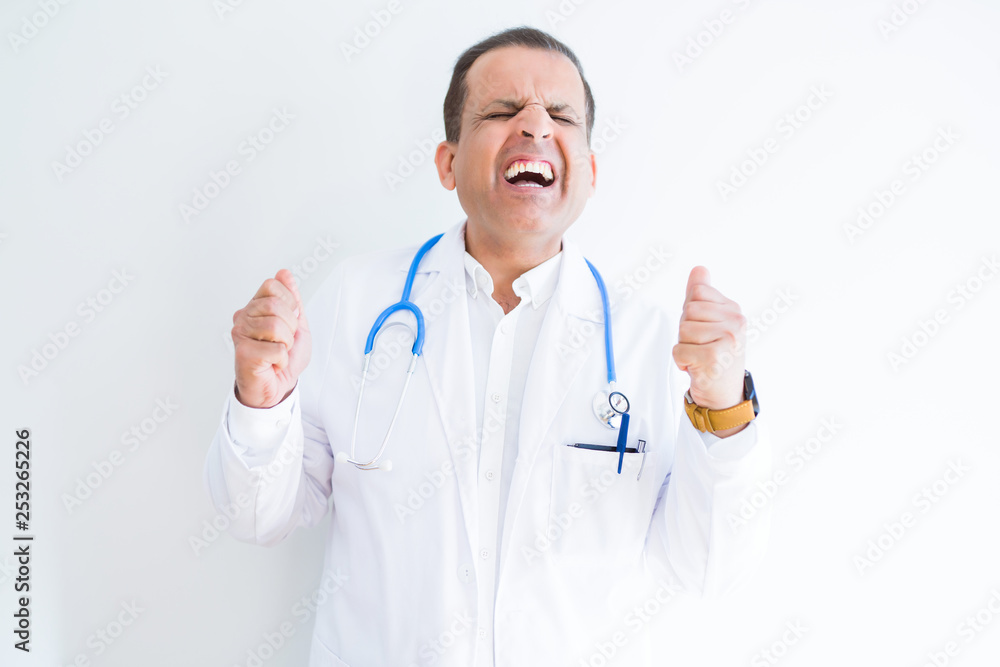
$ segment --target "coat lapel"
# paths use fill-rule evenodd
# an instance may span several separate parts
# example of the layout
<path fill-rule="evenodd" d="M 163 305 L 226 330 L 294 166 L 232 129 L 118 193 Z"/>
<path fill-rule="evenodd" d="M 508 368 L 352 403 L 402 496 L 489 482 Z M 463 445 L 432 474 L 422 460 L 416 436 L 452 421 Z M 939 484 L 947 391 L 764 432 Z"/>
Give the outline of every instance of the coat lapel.
<path fill-rule="evenodd" d="M 535 459 L 548 441 L 548 434 L 557 413 L 585 362 L 597 363 L 597 356 L 590 353 L 597 338 L 603 351 L 603 311 L 600 293 L 593 276 L 576 244 L 564 237 L 558 282 L 538 336 L 527 373 L 518 436 L 518 453 L 507 504 L 502 540 L 501 569 L 509 553 L 511 532 L 523 499 Z M 583 324 L 590 321 L 595 329 L 590 335 L 580 331 Z"/>
<path fill-rule="evenodd" d="M 472 550 L 479 535 L 477 483 L 478 449 L 475 430 L 476 415 L 473 362 L 467 301 L 464 262 L 465 245 L 462 234 L 463 220 L 445 232 L 444 236 L 425 255 L 418 270 L 410 300 L 421 309 L 425 318 L 425 336 L 421 363 L 426 371 L 447 441 L 458 489 L 465 525 Z M 400 267 L 403 277 L 409 267 L 412 255 Z M 426 274 L 422 282 L 418 282 L 422 274 Z"/>

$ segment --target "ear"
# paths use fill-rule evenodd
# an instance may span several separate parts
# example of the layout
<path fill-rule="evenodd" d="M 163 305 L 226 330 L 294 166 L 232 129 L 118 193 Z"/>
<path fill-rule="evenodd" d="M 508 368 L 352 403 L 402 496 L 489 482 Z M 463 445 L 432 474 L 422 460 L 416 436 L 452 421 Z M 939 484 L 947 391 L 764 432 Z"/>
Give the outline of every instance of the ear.
<path fill-rule="evenodd" d="M 596 188 L 596 175 L 597 173 L 596 156 L 593 152 L 589 152 L 589 158 L 591 173 L 591 177 L 588 192 L 588 198 L 594 195 Z"/>
<path fill-rule="evenodd" d="M 434 160 L 441 183 L 448 190 L 454 190 L 456 186 L 456 179 L 454 169 L 454 161 L 457 150 L 457 142 L 442 141 L 437 147 Z"/>

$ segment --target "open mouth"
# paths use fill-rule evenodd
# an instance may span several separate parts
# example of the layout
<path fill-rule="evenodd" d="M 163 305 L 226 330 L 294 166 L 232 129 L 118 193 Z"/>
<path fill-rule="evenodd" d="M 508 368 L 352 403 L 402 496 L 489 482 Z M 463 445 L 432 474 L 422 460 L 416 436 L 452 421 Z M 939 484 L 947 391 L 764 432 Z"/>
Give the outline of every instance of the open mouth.
<path fill-rule="evenodd" d="M 550 186 L 554 181 L 554 173 L 551 164 L 545 161 L 533 161 L 517 159 L 508 166 L 503 175 L 505 180 L 516 187 L 529 188 L 542 188 Z"/>

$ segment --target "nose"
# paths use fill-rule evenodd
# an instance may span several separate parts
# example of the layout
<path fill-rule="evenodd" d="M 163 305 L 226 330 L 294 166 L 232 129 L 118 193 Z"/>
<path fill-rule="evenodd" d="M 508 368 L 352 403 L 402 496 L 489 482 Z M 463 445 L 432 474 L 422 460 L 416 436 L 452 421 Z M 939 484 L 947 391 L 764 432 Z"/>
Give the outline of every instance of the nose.
<path fill-rule="evenodd" d="M 553 121 L 543 106 L 538 103 L 528 103 L 516 117 L 516 128 L 524 137 L 540 139 L 547 139 L 551 137 L 552 131 Z"/>

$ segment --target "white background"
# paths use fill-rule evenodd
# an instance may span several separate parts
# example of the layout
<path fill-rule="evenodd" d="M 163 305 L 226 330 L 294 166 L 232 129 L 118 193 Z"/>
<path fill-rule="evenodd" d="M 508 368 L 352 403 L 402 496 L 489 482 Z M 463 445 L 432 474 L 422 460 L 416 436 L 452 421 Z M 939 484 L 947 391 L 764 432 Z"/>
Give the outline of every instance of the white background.
<path fill-rule="evenodd" d="M 758 665 L 774 642 L 782 665 L 922 664 L 953 640 L 958 651 L 948 665 L 993 665 L 1000 650 L 1000 617 L 987 610 L 970 642 L 959 626 L 1000 593 L 997 334 L 1000 281 L 982 264 L 1000 251 L 997 213 L 1000 8 L 989 0 L 710 3 L 508 2 L 492 4 L 409 2 L 350 60 L 342 50 L 385 4 L 247 0 L 229 12 L 210 2 L 69 2 L 48 19 L 37 1 L 16 0 L 0 11 L 0 284 L 2 288 L 0 514 L 0 596 L 2 665 L 70 665 L 81 653 L 95 665 L 242 665 L 318 583 L 327 521 L 272 548 L 245 546 L 224 534 L 196 553 L 190 542 L 216 516 L 202 485 L 203 462 L 232 379 L 231 317 L 278 268 L 300 264 L 307 299 L 341 258 L 366 250 L 419 243 L 465 217 L 454 194 L 441 188 L 425 147 L 443 130 L 442 105 L 454 61 L 465 48 L 494 31 L 525 23 L 549 31 L 577 52 L 596 98 L 595 142 L 601 135 L 597 193 L 570 232 L 609 281 L 643 279 L 642 292 L 679 313 L 687 272 L 699 262 L 756 323 L 748 357 L 774 441 L 774 469 L 788 474 L 768 502 L 773 510 L 769 557 L 756 580 L 722 603 L 678 597 L 656 615 L 653 630 L 668 665 Z M 13 650 L 13 432 L 32 432 L 32 653 Z M 178 211 L 232 158 L 242 170 L 189 222 Z M 240 143 L 266 126 L 276 108 L 295 117 L 252 162 L 239 152 Z M 852 239 L 844 231 L 897 178 L 905 187 L 879 218 Z M 92 637 L 133 601 L 144 610 L 101 656 Z M 121 435 L 152 416 L 158 398 L 179 407 L 132 452 Z M 778 149 L 727 198 L 718 189 L 770 137 Z M 54 167 L 105 118 L 114 128 L 67 174 Z M 304 665 L 312 617 L 265 665 Z M 77 305 L 101 295 L 117 269 L 134 277 L 88 322 Z M 842 426 L 803 467 L 785 458 L 818 434 L 824 418 Z M 123 119 L 114 100 L 140 86 L 148 67 L 167 74 Z M 71 322 L 80 327 L 34 376 L 20 370 Z M 65 503 L 114 450 L 124 458 L 78 505 Z M 913 498 L 959 463 L 967 469 L 927 510 Z M 668 266 L 652 274 L 642 271 L 652 247 L 672 253 Z M 302 262 L 319 251 L 318 236 L 340 245 L 327 260 Z M 935 161 L 915 179 L 905 170 L 926 150 Z M 807 628 L 794 645 L 780 646 L 788 621 Z M 392 189 L 385 178 L 407 162 L 414 171 Z M 907 511 L 915 520 L 896 538 L 886 530 Z M 940 309 L 946 319 L 929 337 L 919 327 Z M 790 137 L 778 122 L 797 111 L 804 120 Z M 940 129 L 956 137 L 943 153 L 931 148 Z M 905 338 L 919 345 L 915 355 L 893 364 Z M 859 562 L 881 537 L 884 554 L 869 566 Z M 804 107 L 814 87 L 830 92 L 827 101 Z M 768 311 L 782 292 L 793 296 L 785 312 Z M 957 285 L 979 290 L 958 308 Z M 714 23 L 726 9 L 731 23 Z"/>

